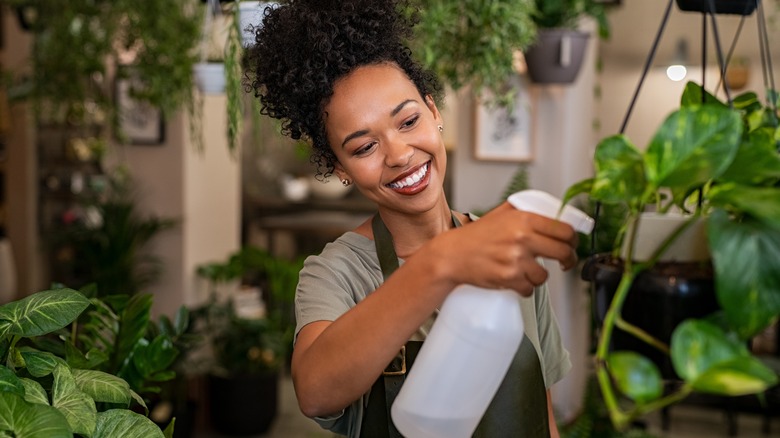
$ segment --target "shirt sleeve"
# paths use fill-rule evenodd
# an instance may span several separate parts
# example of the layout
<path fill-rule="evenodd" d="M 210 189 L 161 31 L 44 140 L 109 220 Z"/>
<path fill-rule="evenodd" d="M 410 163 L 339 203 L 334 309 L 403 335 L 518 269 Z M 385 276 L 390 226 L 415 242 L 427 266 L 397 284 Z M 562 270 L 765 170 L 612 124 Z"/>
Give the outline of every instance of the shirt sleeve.
<path fill-rule="evenodd" d="M 569 353 L 564 347 L 557 319 L 551 305 L 548 288 L 546 282 L 542 287 L 538 288 L 535 294 L 539 337 L 540 344 L 542 352 L 545 385 L 548 389 L 555 383 L 561 380 L 570 370 L 572 366 Z"/>

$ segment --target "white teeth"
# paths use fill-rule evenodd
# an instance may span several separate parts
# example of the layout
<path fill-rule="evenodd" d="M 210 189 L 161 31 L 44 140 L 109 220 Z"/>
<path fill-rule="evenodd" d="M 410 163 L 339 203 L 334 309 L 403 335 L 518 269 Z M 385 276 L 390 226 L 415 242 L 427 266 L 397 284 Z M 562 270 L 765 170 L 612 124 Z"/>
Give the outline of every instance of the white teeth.
<path fill-rule="evenodd" d="M 410 186 L 417 183 L 424 178 L 427 173 L 429 164 L 426 163 L 423 167 L 421 167 L 418 171 L 401 181 L 395 182 L 387 185 L 391 188 L 398 189 Z"/>

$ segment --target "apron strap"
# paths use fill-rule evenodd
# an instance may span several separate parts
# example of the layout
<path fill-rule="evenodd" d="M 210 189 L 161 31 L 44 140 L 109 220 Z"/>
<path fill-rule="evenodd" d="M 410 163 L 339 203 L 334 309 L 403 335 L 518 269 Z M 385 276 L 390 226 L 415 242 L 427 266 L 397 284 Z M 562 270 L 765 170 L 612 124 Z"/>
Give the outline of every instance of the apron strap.
<path fill-rule="evenodd" d="M 372 438 L 403 438 L 394 425 L 391 418 L 390 409 L 422 345 L 422 341 L 408 341 L 402 348 L 398 355 L 391 362 L 373 385 L 364 412 L 361 429 L 361 437 Z M 392 236 L 378 213 L 372 218 L 372 226 L 377 253 L 381 269 L 385 280 L 399 267 L 398 257 L 394 249 Z M 452 212 L 453 227 L 458 227 L 462 224 Z"/>

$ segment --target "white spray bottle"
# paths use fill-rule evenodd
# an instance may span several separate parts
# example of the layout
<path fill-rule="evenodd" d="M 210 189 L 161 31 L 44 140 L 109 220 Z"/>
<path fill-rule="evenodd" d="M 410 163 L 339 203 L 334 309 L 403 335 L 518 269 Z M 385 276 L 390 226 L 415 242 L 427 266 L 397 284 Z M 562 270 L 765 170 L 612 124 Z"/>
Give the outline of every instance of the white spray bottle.
<path fill-rule="evenodd" d="M 438 316 L 411 369 L 391 409 L 392 419 L 397 429 L 405 436 L 411 438 L 470 438 L 503 379 L 520 345 L 524 332 L 518 292 L 508 290 L 489 290 L 465 284 L 454 289 L 443 303 Z M 580 210 L 567 205 L 558 217 L 561 201 L 548 193 L 536 190 L 523 190 L 512 195 L 507 199 L 515 208 L 558 219 L 569 224 L 577 231 L 587 234 L 592 231 L 595 221 Z"/>

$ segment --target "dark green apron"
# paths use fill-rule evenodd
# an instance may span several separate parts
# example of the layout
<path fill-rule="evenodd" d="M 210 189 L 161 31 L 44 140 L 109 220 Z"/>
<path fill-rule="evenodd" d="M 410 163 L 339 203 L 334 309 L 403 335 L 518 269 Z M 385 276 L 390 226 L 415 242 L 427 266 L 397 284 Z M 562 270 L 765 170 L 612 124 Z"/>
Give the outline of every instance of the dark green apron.
<path fill-rule="evenodd" d="M 539 359 L 530 339 L 524 337 L 519 349 L 503 381 L 480 422 L 473 436 L 483 438 L 521 437 L 526 438 L 549 438 L 550 434 L 548 421 L 546 389 Z M 408 341 L 399 354 L 388 366 L 372 387 L 362 421 L 361 438 L 398 438 L 402 437 L 391 421 L 390 408 L 402 385 L 407 372 L 411 367 L 422 345 L 421 341 Z M 375 244 L 383 276 L 386 280 L 399 267 L 398 259 L 394 249 L 392 237 L 378 214 L 375 214 L 372 223 Z M 461 226 L 454 213 L 452 218 L 454 227 Z"/>

